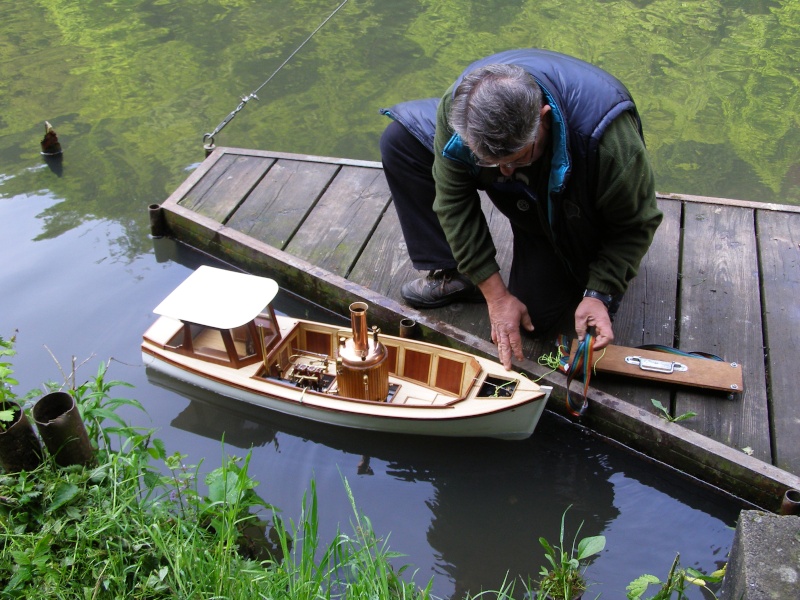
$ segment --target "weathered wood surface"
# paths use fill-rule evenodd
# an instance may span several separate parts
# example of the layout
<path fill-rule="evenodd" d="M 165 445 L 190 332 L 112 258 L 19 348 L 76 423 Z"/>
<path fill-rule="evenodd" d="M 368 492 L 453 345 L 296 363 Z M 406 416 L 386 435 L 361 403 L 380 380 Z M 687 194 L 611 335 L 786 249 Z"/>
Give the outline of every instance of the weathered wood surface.
<path fill-rule="evenodd" d="M 640 265 L 637 276 L 632 282 L 624 298 L 614 322 L 615 343 L 633 347 L 645 344 L 675 345 L 675 322 L 679 265 L 679 253 L 681 230 L 681 206 L 679 202 L 659 200 L 659 206 L 664 214 L 664 218 L 656 233 L 650 249 Z M 642 382 L 632 385 L 628 379 L 607 378 L 601 385 L 603 390 L 610 394 L 651 412 L 655 410 L 651 400 L 656 399 L 663 405 L 670 407 L 672 391 L 669 387 Z"/>
<path fill-rule="evenodd" d="M 760 251 L 760 277 L 762 284 L 764 304 L 763 308 L 765 336 L 765 345 L 768 355 L 768 388 L 771 392 L 769 399 L 770 422 L 775 443 L 773 461 L 776 466 L 796 473 L 800 473 L 800 393 L 798 389 L 798 369 L 795 353 L 800 342 L 800 214 L 773 213 L 760 210 L 757 214 L 757 235 Z"/>
<path fill-rule="evenodd" d="M 211 167 L 205 178 L 198 183 L 180 202 L 182 206 L 199 214 L 223 223 L 274 163 L 272 159 L 265 160 L 252 156 L 243 156 L 226 154 Z"/>
<path fill-rule="evenodd" d="M 291 241 L 286 247 L 286 251 L 334 273 L 346 277 L 372 235 L 376 226 L 391 200 L 387 183 L 381 170 L 345 166 L 326 190 L 315 209 L 302 224 Z"/>
<path fill-rule="evenodd" d="M 660 195 L 659 204 L 666 216 L 615 320 L 616 345 L 660 344 L 714 353 L 742 365 L 746 391 L 731 398 L 720 393 L 598 374 L 593 378 L 585 424 L 612 439 L 771 510 L 787 487 L 800 487 L 800 416 L 791 351 L 800 335 L 800 208 L 732 200 Z M 372 320 L 392 334 L 402 316 L 417 319 L 427 339 L 493 355 L 488 318 L 483 305 L 459 304 L 421 312 L 402 305 L 400 286 L 418 274 L 410 263 L 380 163 L 220 147 L 161 205 L 170 235 L 251 272 L 270 275 L 285 287 L 344 315 L 354 299 L 370 303 Z M 550 339 L 525 338 L 525 359 L 514 366 L 554 386 L 550 408 L 564 414 L 565 377 L 537 364 L 537 357 L 555 350 Z M 483 205 L 505 277 L 510 266 L 511 232 L 507 221 L 484 197 Z M 676 415 L 691 411 L 699 415 L 676 425 L 659 418 L 651 400 L 656 398 Z"/>
<path fill-rule="evenodd" d="M 228 225 L 236 230 L 280 249 L 285 249 L 341 167 L 334 165 L 300 161 L 278 160 L 269 170 L 230 219 Z"/>
<path fill-rule="evenodd" d="M 684 229 L 684 243 L 679 310 L 679 347 L 684 350 L 709 352 L 743 365 L 747 383 L 745 391 L 733 400 L 723 396 L 680 391 L 675 407 L 678 413 L 690 411 L 697 413 L 697 417 L 686 422 L 688 427 L 733 448 L 747 449 L 762 460 L 771 461 L 771 453 L 758 272 L 753 211 L 739 208 L 698 204 L 685 206 Z"/>

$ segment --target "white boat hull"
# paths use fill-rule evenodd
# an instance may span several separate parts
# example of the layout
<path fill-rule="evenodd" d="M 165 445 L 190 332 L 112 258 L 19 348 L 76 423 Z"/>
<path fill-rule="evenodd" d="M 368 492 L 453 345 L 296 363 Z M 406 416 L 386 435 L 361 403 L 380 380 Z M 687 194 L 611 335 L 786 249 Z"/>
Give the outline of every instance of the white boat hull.
<path fill-rule="evenodd" d="M 526 439 L 531 436 L 545 407 L 550 388 L 542 387 L 544 396 L 520 405 L 485 414 L 467 415 L 457 409 L 447 408 L 435 409 L 375 404 L 379 410 L 368 413 L 348 410 L 338 404 L 351 402 L 344 400 L 337 400 L 321 403 L 314 393 L 301 389 L 273 386 L 245 377 L 237 385 L 217 380 L 145 351 L 142 356 L 146 366 L 174 378 L 224 396 L 289 415 L 312 420 L 316 422 L 351 428 L 381 432 L 420 435 L 456 437 L 485 437 L 510 440 Z"/>

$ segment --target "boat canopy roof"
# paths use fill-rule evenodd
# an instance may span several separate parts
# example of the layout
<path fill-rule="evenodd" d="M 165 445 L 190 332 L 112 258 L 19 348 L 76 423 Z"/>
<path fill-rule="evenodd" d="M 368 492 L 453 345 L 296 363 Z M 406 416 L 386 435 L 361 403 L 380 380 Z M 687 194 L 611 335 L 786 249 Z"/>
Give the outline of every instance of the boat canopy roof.
<path fill-rule="evenodd" d="M 243 325 L 254 319 L 276 296 L 279 288 L 278 284 L 272 279 L 205 266 L 201 266 L 182 283 L 153 310 L 156 314 L 178 320 L 220 329 L 232 329 Z"/>

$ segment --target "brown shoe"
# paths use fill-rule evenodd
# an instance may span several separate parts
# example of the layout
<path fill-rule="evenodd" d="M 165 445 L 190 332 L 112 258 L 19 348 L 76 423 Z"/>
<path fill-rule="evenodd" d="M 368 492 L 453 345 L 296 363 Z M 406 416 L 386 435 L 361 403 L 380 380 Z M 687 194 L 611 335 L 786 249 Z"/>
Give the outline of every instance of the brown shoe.
<path fill-rule="evenodd" d="M 415 308 L 434 308 L 444 306 L 456 302 L 484 302 L 485 300 L 479 289 L 465 276 L 461 274 L 455 269 L 448 269 L 444 270 L 431 270 L 427 276 L 412 280 L 404 284 L 401 289 L 401 295 L 407 304 Z"/>

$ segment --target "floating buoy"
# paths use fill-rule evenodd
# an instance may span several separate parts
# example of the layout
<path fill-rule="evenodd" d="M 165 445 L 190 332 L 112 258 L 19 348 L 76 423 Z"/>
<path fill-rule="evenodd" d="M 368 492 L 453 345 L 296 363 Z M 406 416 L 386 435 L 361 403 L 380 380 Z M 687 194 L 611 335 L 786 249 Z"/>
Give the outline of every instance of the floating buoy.
<path fill-rule="evenodd" d="M 56 133 L 52 126 L 49 122 L 45 121 L 45 135 L 41 142 L 41 147 L 42 149 L 41 154 L 45 156 L 53 156 L 62 154 L 62 149 Z"/>

